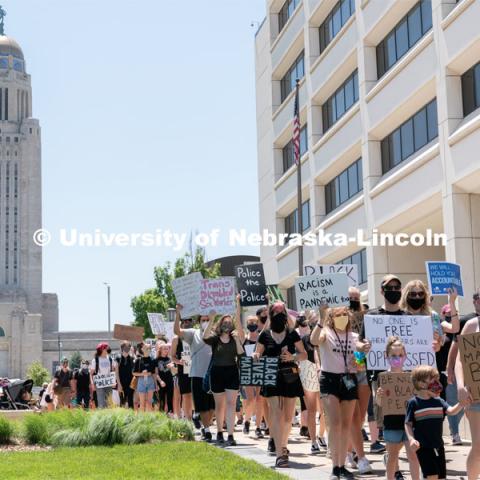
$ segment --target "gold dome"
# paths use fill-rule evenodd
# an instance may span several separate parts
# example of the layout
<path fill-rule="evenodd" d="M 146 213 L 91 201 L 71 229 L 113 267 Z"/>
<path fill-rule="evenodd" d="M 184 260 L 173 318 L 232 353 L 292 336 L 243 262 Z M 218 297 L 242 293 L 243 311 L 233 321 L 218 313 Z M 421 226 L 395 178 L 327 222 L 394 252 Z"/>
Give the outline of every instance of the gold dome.
<path fill-rule="evenodd" d="M 5 55 L 11 55 L 18 58 L 24 60 L 24 56 L 21 48 L 17 42 L 12 38 L 5 35 L 0 35 L 0 56 Z"/>

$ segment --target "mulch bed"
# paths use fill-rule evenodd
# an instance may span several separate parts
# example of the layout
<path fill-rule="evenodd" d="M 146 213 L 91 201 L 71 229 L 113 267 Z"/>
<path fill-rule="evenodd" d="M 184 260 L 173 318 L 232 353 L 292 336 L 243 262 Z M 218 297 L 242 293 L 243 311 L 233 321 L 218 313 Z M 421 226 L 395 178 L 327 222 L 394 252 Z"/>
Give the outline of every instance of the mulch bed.
<path fill-rule="evenodd" d="M 25 443 L 19 442 L 6 445 L 0 445 L 0 453 L 19 452 L 44 451 L 52 450 L 52 446 L 33 445 L 29 445 Z"/>

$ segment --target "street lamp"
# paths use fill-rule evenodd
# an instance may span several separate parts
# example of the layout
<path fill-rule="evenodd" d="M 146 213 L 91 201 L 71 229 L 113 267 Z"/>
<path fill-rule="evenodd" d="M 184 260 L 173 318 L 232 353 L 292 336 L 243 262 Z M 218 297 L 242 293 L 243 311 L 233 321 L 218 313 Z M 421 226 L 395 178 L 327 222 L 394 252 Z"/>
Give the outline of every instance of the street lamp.
<path fill-rule="evenodd" d="M 169 322 L 173 322 L 175 321 L 176 313 L 176 309 L 174 308 L 168 308 L 167 311 L 167 319 Z"/>
<path fill-rule="evenodd" d="M 107 282 L 103 282 L 103 283 L 107 288 L 107 295 L 108 313 L 108 332 L 111 332 L 111 311 L 110 292 L 110 286 Z"/>

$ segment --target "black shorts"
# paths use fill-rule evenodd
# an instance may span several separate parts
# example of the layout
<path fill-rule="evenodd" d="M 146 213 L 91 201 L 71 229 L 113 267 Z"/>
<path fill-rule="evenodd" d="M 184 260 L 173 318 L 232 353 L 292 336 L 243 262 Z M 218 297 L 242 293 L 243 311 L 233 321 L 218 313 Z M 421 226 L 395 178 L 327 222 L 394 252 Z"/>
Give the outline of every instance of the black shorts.
<path fill-rule="evenodd" d="M 177 375 L 178 380 L 178 384 L 180 392 L 183 395 L 192 393 L 191 384 L 191 380 L 188 374 L 181 374 Z"/>
<path fill-rule="evenodd" d="M 354 387 L 349 389 L 348 390 L 342 378 L 345 374 L 332 373 L 328 372 L 322 372 L 320 378 L 320 393 L 322 398 L 328 395 L 334 395 L 341 401 L 349 401 L 358 399 L 358 388 L 356 375 L 352 374 L 349 375 L 349 379 L 354 383 Z"/>
<path fill-rule="evenodd" d="M 211 391 L 214 393 L 222 393 L 226 390 L 239 390 L 240 385 L 239 382 L 239 371 L 237 365 L 227 366 L 217 366 L 213 365 L 211 369 L 210 379 L 211 387 Z"/>
<path fill-rule="evenodd" d="M 212 394 L 206 393 L 203 389 L 203 378 L 199 377 L 191 377 L 191 388 L 193 396 L 194 408 L 196 413 L 211 411 L 209 410 L 214 410 L 215 406 L 214 398 Z"/>
<path fill-rule="evenodd" d="M 446 463 L 445 452 L 444 447 L 436 448 L 437 449 L 431 448 L 420 447 L 417 451 L 417 456 L 422 472 L 424 478 L 427 478 L 429 476 L 437 475 L 439 479 L 446 479 Z"/>

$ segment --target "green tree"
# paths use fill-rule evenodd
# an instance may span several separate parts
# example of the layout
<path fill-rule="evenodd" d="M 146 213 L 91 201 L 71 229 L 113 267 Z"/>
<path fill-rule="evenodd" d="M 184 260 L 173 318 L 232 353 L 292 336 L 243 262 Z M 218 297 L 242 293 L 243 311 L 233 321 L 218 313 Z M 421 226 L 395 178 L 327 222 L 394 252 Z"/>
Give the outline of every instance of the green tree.
<path fill-rule="evenodd" d="M 71 369 L 79 369 L 81 364 L 82 358 L 82 357 L 79 351 L 76 351 L 72 353 L 72 354 L 69 361 L 69 365 Z"/>
<path fill-rule="evenodd" d="M 215 278 L 219 276 L 220 272 L 220 264 L 216 263 L 213 266 L 207 267 L 205 257 L 205 250 L 198 246 L 194 251 L 185 254 L 176 260 L 172 266 L 172 262 L 166 262 L 163 266 L 155 267 L 154 272 L 155 288 L 151 288 L 139 295 L 132 298 L 131 302 L 131 306 L 134 316 L 134 320 L 133 325 L 144 327 L 146 338 L 153 336 L 148 320 L 147 312 L 163 313 L 165 316 L 168 308 L 175 308 L 176 302 L 171 282 L 174 278 L 178 278 L 194 272 L 200 272 L 204 278 Z"/>
<path fill-rule="evenodd" d="M 26 374 L 27 378 L 33 380 L 35 386 L 42 386 L 43 383 L 49 381 L 51 376 L 47 369 L 43 367 L 43 365 L 39 362 L 33 362 L 27 369 Z"/>

